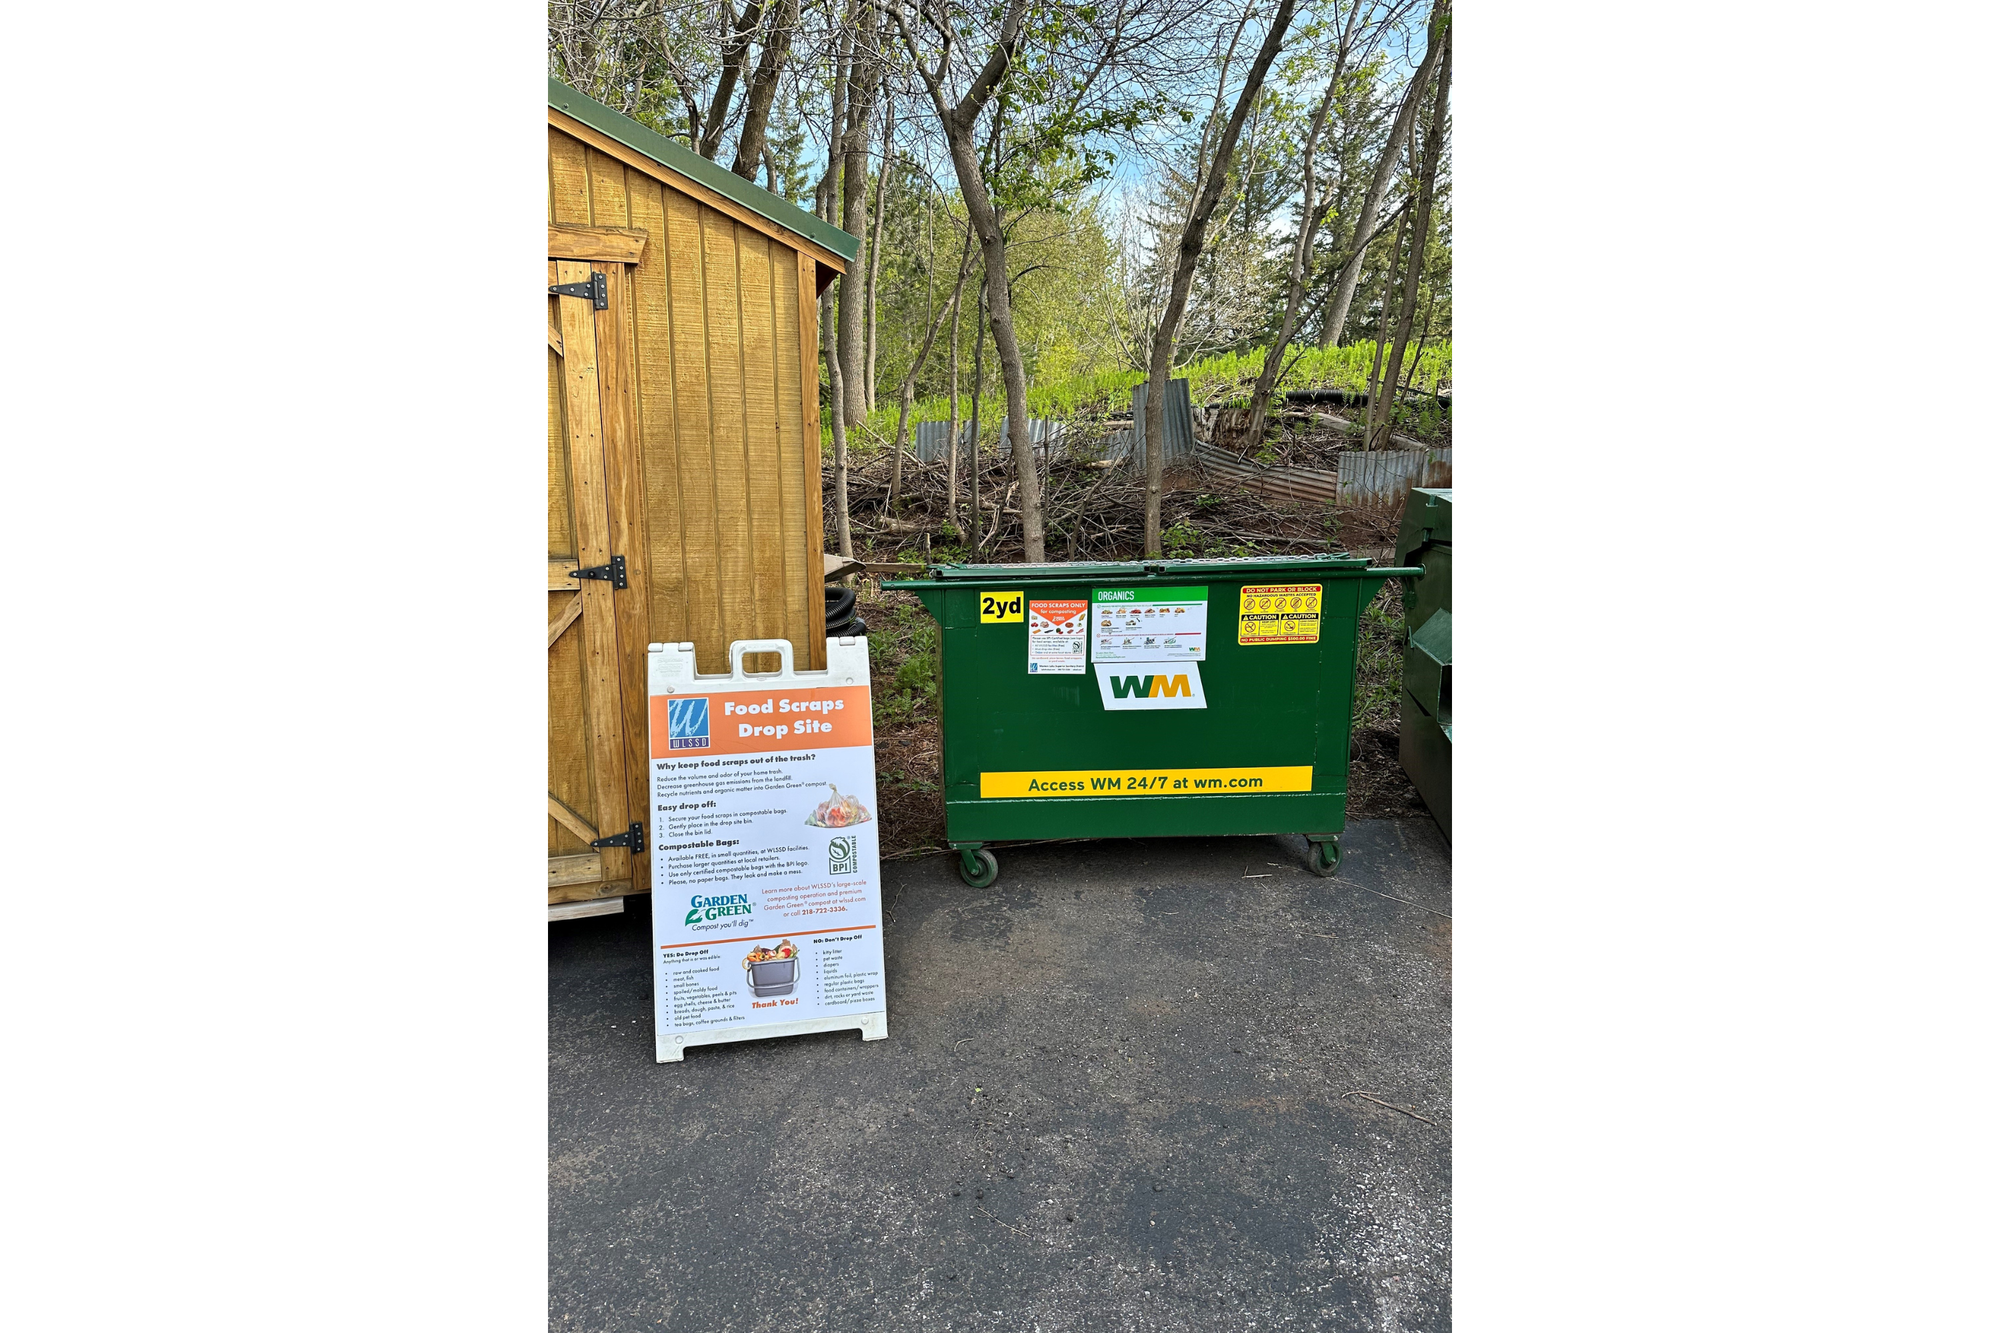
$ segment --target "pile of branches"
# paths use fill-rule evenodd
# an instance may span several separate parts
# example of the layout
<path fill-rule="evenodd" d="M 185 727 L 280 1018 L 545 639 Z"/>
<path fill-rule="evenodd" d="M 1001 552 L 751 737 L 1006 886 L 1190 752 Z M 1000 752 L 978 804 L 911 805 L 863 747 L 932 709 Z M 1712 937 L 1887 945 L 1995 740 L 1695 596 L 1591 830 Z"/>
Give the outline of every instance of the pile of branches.
<path fill-rule="evenodd" d="M 1337 470 L 1340 454 L 1364 448 L 1364 414 L 1363 409 L 1289 405 L 1281 409 L 1274 403 L 1263 441 L 1247 440 L 1249 409 L 1227 407 L 1217 410 L 1213 430 L 1216 444 L 1267 466 L 1301 467 L 1324 471 Z M 1398 423 L 1388 442 L 1392 448 L 1446 447 L 1451 443 L 1449 414 L 1420 417 L 1398 405 Z"/>
<path fill-rule="evenodd" d="M 1005 562 L 1025 559 L 1012 452 L 982 448 L 976 470 L 979 495 L 977 532 L 968 498 L 972 460 L 961 457 L 956 529 L 947 523 L 947 460 L 919 463 L 911 451 L 904 452 L 899 493 L 891 510 L 889 493 L 894 457 L 888 448 L 849 461 L 849 513 L 857 554 L 866 560 Z M 1162 540 L 1167 556 L 1276 555 L 1343 549 L 1341 541 L 1371 545 L 1379 515 L 1366 516 L 1367 531 L 1350 531 L 1359 514 L 1307 501 L 1281 502 L 1189 467 L 1168 473 L 1162 497 Z M 1143 558 L 1145 491 L 1143 460 L 1131 459 L 1111 466 L 1058 445 L 1040 464 L 1045 548 L 1048 559 L 1061 561 L 1132 560 Z M 831 463 L 822 470 L 826 514 L 835 512 Z"/>

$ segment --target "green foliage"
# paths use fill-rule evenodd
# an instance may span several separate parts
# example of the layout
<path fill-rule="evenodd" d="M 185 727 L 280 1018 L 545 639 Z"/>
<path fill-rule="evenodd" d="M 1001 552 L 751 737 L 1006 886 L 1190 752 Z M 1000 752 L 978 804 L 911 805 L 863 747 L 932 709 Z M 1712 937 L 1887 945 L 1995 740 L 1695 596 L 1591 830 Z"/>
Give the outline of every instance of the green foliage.
<path fill-rule="evenodd" d="M 1202 538 L 1200 530 L 1183 518 L 1162 531 L 1162 541 L 1167 554 L 1174 557 L 1192 556 L 1198 554 Z"/>
<path fill-rule="evenodd" d="M 920 606 L 901 600 L 892 603 L 869 600 L 865 610 L 870 629 L 870 651 L 876 685 L 874 699 L 878 729 L 893 727 L 916 717 L 934 715 L 936 706 L 937 625 Z"/>
<path fill-rule="evenodd" d="M 900 693 L 919 696 L 927 703 L 934 698 L 936 687 L 936 662 L 931 653 L 927 650 L 908 658 L 897 668 L 894 678 L 894 688 Z"/>
<path fill-rule="evenodd" d="M 1387 582 L 1363 613 L 1358 630 L 1353 726 L 1357 730 L 1368 728 L 1392 728 L 1398 725 L 1402 675 L 1404 624 L 1400 583 L 1392 579 Z"/>
<path fill-rule="evenodd" d="M 1030 412 L 1037 417 L 1068 417 L 1081 412 L 1122 414 L 1130 410 L 1132 388 L 1146 378 L 1142 371 L 1107 367 L 1082 375 L 1031 383 L 1028 395 Z M 1376 353 L 1373 340 L 1363 340 L 1344 347 L 1291 349 L 1297 359 L 1278 381 L 1278 391 L 1328 388 L 1364 392 Z M 1264 366 L 1264 348 L 1246 352 L 1225 352 L 1176 369 L 1175 376 L 1188 378 L 1191 402 L 1208 406 L 1249 406 L 1249 390 Z M 1405 378 L 1422 385 L 1449 383 L 1452 371 L 1452 348 L 1449 339 L 1430 343 L 1410 372 L 1414 343 L 1406 355 Z M 885 402 L 850 439 L 858 452 L 867 452 L 894 438 L 898 408 Z M 1004 395 L 995 391 L 980 401 L 981 445 L 990 446 L 997 438 L 999 420 L 1007 412 Z M 1426 397 L 1399 406 L 1399 413 L 1410 412 L 1420 434 L 1436 430 L 1444 411 L 1434 400 Z M 948 420 L 948 398 L 941 394 L 913 403 L 911 422 Z M 960 421 L 970 421 L 972 405 L 968 394 L 960 400 Z"/>

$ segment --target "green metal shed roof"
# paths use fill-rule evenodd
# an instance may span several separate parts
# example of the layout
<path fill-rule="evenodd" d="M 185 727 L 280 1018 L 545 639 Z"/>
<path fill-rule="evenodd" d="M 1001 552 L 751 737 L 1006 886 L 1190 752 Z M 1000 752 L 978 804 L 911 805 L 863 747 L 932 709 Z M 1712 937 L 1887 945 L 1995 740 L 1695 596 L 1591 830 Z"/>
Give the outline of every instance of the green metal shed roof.
<path fill-rule="evenodd" d="M 850 262 L 858 255 L 859 239 L 616 111 L 552 78 L 548 80 L 548 105 L 657 162 L 705 186 L 794 233 L 806 237 Z"/>

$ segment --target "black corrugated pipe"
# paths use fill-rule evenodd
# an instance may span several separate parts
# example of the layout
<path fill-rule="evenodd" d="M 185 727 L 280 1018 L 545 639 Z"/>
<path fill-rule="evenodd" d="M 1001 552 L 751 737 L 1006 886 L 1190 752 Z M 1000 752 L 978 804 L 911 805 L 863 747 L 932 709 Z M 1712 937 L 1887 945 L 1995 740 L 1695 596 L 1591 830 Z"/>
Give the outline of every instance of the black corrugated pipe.
<path fill-rule="evenodd" d="M 1334 389 L 1314 389 L 1286 392 L 1285 397 L 1287 401 L 1295 403 L 1316 403 L 1358 407 L 1366 406 L 1369 396 L 1366 392 Z M 1436 394 L 1426 391 L 1406 388 L 1398 391 L 1398 396 L 1409 394 L 1421 394 L 1434 399 L 1448 408 L 1451 402 L 1451 394 Z"/>
<path fill-rule="evenodd" d="M 827 636 L 832 638 L 867 635 L 868 631 L 865 623 L 856 612 L 857 594 L 854 588 L 829 586 L 825 588 L 825 616 Z"/>

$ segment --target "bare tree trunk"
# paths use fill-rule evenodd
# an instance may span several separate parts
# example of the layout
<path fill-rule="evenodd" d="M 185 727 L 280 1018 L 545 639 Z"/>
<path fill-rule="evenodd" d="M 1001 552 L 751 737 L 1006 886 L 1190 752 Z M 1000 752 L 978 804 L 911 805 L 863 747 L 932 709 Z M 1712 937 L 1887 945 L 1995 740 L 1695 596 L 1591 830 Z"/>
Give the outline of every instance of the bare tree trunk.
<path fill-rule="evenodd" d="M 1442 152 L 1444 128 L 1447 114 L 1452 54 L 1449 8 L 1442 1 L 1433 16 L 1432 45 L 1442 45 L 1443 55 L 1437 67 L 1432 118 L 1425 137 L 1412 229 L 1413 238 L 1399 314 L 1384 380 L 1383 404 L 1379 414 L 1371 413 L 1384 444 L 1389 436 L 1398 384 L 1425 265 L 1436 177 Z"/>
<path fill-rule="evenodd" d="M 1375 226 L 1375 218 L 1393 176 L 1402 140 L 1409 134 L 1421 97 L 1442 51 L 1438 18 L 1442 13 L 1448 23 L 1450 0 L 1436 0 L 1426 54 L 1412 77 L 1379 158 L 1352 235 L 1354 248 L 1336 282 L 1334 296 L 1322 328 L 1322 345 L 1339 345 L 1367 246 L 1364 242 Z"/>
<path fill-rule="evenodd" d="M 945 308 L 939 310 L 931 322 L 921 345 L 901 386 L 900 407 L 888 500 L 888 508 L 893 513 L 899 496 L 903 456 L 916 382 L 947 315 L 954 317 L 963 285 L 971 270 L 971 238 L 968 230 L 962 253 L 958 273 L 951 296 Z"/>
<path fill-rule="evenodd" d="M 852 64 L 853 29 L 851 25 L 843 25 L 840 41 L 836 47 L 830 101 L 827 166 L 815 194 L 817 215 L 830 222 L 837 221 L 833 202 L 837 197 L 841 166 L 844 159 L 841 148 L 847 94 Z"/>
<path fill-rule="evenodd" d="M 819 297 L 821 349 L 828 375 L 831 427 L 834 446 L 836 549 L 843 558 L 852 558 L 853 549 L 848 496 L 846 422 L 843 402 L 841 372 L 834 339 L 833 294 L 830 286 Z M 818 188 L 816 202 L 823 218 L 831 214 L 835 203 L 839 155 L 830 152 L 827 172 Z M 836 77 L 832 95 L 834 113 L 829 143 L 837 143 L 840 109 L 846 74 L 843 61 L 836 64 Z"/>
<path fill-rule="evenodd" d="M 949 407 L 948 426 L 948 454 L 947 521 L 962 535 L 963 529 L 959 527 L 957 505 L 960 444 L 959 446 L 959 314 L 955 306 L 951 324 Z"/>
<path fill-rule="evenodd" d="M 868 225 L 866 185 L 869 129 L 873 115 L 875 91 L 882 73 L 875 35 L 879 13 L 875 4 L 863 2 L 855 35 L 853 67 L 849 77 L 847 130 L 843 143 L 844 162 L 841 187 L 843 229 L 861 240 L 862 248 L 848 274 L 839 279 L 840 290 L 837 350 L 841 361 L 847 417 L 850 423 L 865 421 L 868 412 L 863 361 L 866 268 L 876 240 Z"/>
<path fill-rule="evenodd" d="M 697 148 L 700 155 L 713 160 L 719 148 L 728 116 L 729 105 L 762 10 L 762 0 L 750 0 L 739 20 L 734 17 L 729 0 L 725 0 L 722 29 L 724 36 L 721 70 Z"/>
<path fill-rule="evenodd" d="M 882 230 L 886 191 L 893 152 L 894 107 L 892 98 L 884 96 L 883 150 L 872 213 L 868 279 L 866 297 L 864 381 L 867 410 L 872 414 L 876 406 L 876 373 L 878 338 L 878 317 L 877 302 L 883 245 L 879 243 Z"/>
<path fill-rule="evenodd" d="M 1411 358 L 1411 369 L 1407 386 L 1413 390 L 1419 390 L 1419 374 L 1422 354 L 1427 344 L 1432 328 L 1432 320 L 1435 304 L 1435 291 L 1426 298 L 1423 327 L 1414 353 Z"/>
<path fill-rule="evenodd" d="M 973 136 L 979 118 L 1007 72 L 1021 39 L 1028 0 L 1008 0 L 997 43 L 965 94 L 954 104 L 948 102 L 939 78 L 944 63 L 935 71 L 925 64 L 900 8 L 891 12 L 939 115 L 971 224 L 980 241 L 985 265 L 986 289 L 995 346 L 1000 359 L 1008 406 L 1008 424 L 1020 494 L 1025 558 L 1035 564 L 1045 560 L 1039 479 L 1033 460 L 1027 418 L 1025 374 L 1013 325 L 1006 261 L 1006 239 L 986 184 Z M 1288 12 L 1293 0 L 1281 0 Z"/>
<path fill-rule="evenodd" d="M 1363 446 L 1365 451 L 1373 447 L 1377 406 L 1381 400 L 1379 377 L 1389 336 L 1390 304 L 1409 218 L 1407 211 L 1399 224 L 1386 261 L 1374 353 L 1367 385 L 1367 400 L 1365 405 Z"/>
<path fill-rule="evenodd" d="M 1307 259 L 1328 205 L 1316 199 L 1315 155 L 1342 76 L 1345 57 L 1344 47 L 1330 77 L 1325 95 L 1311 123 L 1303 154 L 1303 191 L 1299 233 L 1295 242 L 1287 282 L 1286 308 L 1277 337 L 1266 351 L 1264 364 L 1252 390 L 1248 440 L 1254 450 L 1263 437 L 1270 397 L 1281 371 L 1283 356 L 1297 329 L 1306 283 Z"/>
<path fill-rule="evenodd" d="M 1043 561 L 1043 537 L 1040 493 L 1029 434 L 1025 374 L 1012 319 L 1011 294 L 1006 267 L 1006 240 L 984 182 L 969 134 L 955 137 L 952 149 L 964 199 L 980 241 L 986 272 L 987 319 L 1000 365 L 1007 407 L 1008 438 L 1020 489 L 1026 559 L 1033 564 Z"/>
<path fill-rule="evenodd" d="M 1163 484 L 1165 400 L 1174 344 L 1209 221 L 1219 201 L 1242 126 L 1283 43 L 1294 12 L 1295 0 L 1281 0 L 1222 134 L 1182 232 L 1169 298 L 1153 338 L 1144 415 L 1146 446 L 1146 496 L 1144 550 L 1149 558 L 1161 555 L 1160 513 Z M 1039 554 L 1028 559 L 1039 562 Z"/>
<path fill-rule="evenodd" d="M 744 179 L 754 181 L 759 162 L 765 163 L 775 193 L 775 170 L 768 157 L 766 139 L 769 116 L 789 54 L 793 34 L 798 25 L 799 0 L 780 0 L 765 35 L 763 51 L 746 95 L 744 118 L 738 141 L 733 172 Z"/>
<path fill-rule="evenodd" d="M 987 314 L 986 287 L 982 279 L 974 330 L 972 403 L 969 425 L 968 492 L 971 538 L 976 539 L 978 535 L 980 506 L 979 423 L 983 390 L 983 352 Z"/>

